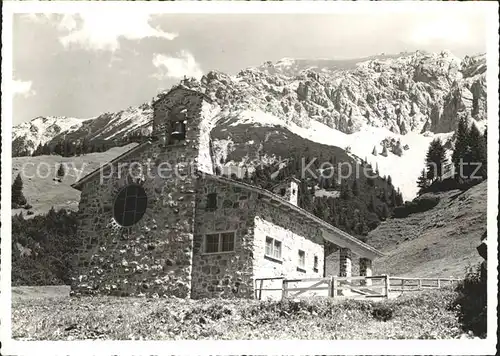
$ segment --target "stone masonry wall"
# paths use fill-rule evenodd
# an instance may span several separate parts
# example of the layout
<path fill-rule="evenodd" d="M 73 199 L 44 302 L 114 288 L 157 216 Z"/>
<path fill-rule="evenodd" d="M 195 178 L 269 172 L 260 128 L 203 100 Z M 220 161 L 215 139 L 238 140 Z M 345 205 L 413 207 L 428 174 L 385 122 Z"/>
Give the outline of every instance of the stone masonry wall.
<path fill-rule="evenodd" d="M 155 117 L 167 117 L 164 111 L 180 102 L 188 107 L 187 118 L 186 140 L 167 147 L 162 147 L 159 143 L 155 142 L 132 153 L 127 157 L 123 157 L 114 164 L 84 183 L 79 206 L 80 224 L 78 233 L 82 246 L 76 258 L 77 271 L 72 284 L 72 294 L 96 293 L 129 296 L 159 296 L 174 295 L 180 297 L 189 297 L 191 292 L 191 279 L 196 179 L 189 169 L 195 169 L 198 156 L 199 121 L 202 102 L 199 96 L 189 96 L 187 92 L 179 91 L 166 97 L 155 106 Z M 148 201 L 146 213 L 139 222 L 130 227 L 123 227 L 117 224 L 113 216 L 113 203 L 118 192 L 132 181 L 141 184 L 147 193 Z M 134 169 L 125 168 L 126 162 L 136 164 Z M 165 172 L 165 167 L 176 169 L 177 173 Z"/>
<path fill-rule="evenodd" d="M 191 298 L 216 297 L 230 298 L 235 297 L 251 298 L 253 294 L 253 237 L 256 194 L 245 189 L 223 182 L 218 181 L 208 177 L 200 180 L 197 190 L 195 228 L 193 255 L 192 288 Z M 234 252 L 228 252 L 209 254 L 205 254 L 203 250 L 203 243 L 204 235 L 208 233 L 224 232 L 235 231 L 235 247 Z M 208 193 L 217 193 L 217 208 L 214 212 L 206 210 Z"/>

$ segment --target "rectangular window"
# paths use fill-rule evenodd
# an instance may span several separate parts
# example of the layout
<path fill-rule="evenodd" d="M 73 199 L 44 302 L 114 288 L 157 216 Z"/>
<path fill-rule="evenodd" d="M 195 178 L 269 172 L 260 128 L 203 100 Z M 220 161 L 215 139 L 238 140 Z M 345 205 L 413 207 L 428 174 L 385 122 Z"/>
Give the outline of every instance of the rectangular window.
<path fill-rule="evenodd" d="M 274 255 L 273 254 L 273 239 L 269 237 L 266 237 L 266 244 L 265 255 L 270 256 Z"/>
<path fill-rule="evenodd" d="M 235 236 L 234 232 L 229 232 L 231 233 L 223 233 L 221 234 L 222 246 L 221 252 L 227 252 L 234 251 L 234 242 Z"/>
<path fill-rule="evenodd" d="M 273 254 L 275 258 L 280 259 L 281 259 L 281 245 L 282 247 L 281 241 L 274 240 L 274 245 Z"/>
<path fill-rule="evenodd" d="M 219 234 L 207 234 L 205 238 L 205 253 L 217 253 L 219 250 Z"/>
<path fill-rule="evenodd" d="M 313 266 L 313 270 L 314 272 L 318 272 L 318 256 L 315 255 L 314 257 Z"/>
<path fill-rule="evenodd" d="M 215 211 L 217 208 L 217 193 L 209 193 L 207 196 L 207 210 L 210 211 Z"/>
<path fill-rule="evenodd" d="M 227 232 L 221 233 L 209 234 L 205 235 L 204 248 L 204 253 L 213 253 L 230 252 L 234 251 L 235 243 L 235 232 Z"/>
<path fill-rule="evenodd" d="M 298 253 L 298 267 L 304 269 L 305 265 L 305 252 L 303 250 L 299 250 Z"/>
<path fill-rule="evenodd" d="M 275 259 L 281 260 L 282 254 L 282 245 L 281 241 L 279 241 L 270 237 L 266 237 L 265 256 Z"/>

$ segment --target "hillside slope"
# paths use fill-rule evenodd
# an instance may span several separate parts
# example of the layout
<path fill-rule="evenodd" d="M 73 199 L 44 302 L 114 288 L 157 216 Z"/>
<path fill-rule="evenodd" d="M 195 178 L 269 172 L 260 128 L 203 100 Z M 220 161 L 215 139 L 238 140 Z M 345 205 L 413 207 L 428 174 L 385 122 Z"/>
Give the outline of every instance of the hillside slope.
<path fill-rule="evenodd" d="M 12 160 L 12 180 L 20 173 L 23 180 L 23 192 L 28 201 L 33 207 L 34 215 L 42 214 L 48 212 L 52 206 L 57 210 L 63 208 L 77 211 L 80 198 L 80 192 L 70 186 L 77 181 L 77 180 L 108 162 L 134 146 L 136 144 L 131 144 L 123 147 L 115 147 L 105 152 L 99 153 L 95 153 L 73 157 L 63 157 L 55 155 L 48 155 L 33 157 L 14 157 Z M 66 165 L 66 174 L 61 183 L 54 180 L 58 168 L 61 163 Z M 25 216 L 26 210 L 22 209 L 12 209 L 12 215 L 22 212 Z"/>
<path fill-rule="evenodd" d="M 405 218 L 397 219 L 389 219 L 368 234 L 368 243 L 384 252 L 387 255 L 374 261 L 374 273 L 386 273 L 392 275 L 427 277 L 462 277 L 467 266 L 476 264 L 481 261 L 476 249 L 480 242 L 482 234 L 486 231 L 487 221 L 486 209 L 487 205 L 487 180 L 463 192 L 455 190 L 438 194 L 441 200 L 436 207 L 425 212 L 412 214 Z"/>

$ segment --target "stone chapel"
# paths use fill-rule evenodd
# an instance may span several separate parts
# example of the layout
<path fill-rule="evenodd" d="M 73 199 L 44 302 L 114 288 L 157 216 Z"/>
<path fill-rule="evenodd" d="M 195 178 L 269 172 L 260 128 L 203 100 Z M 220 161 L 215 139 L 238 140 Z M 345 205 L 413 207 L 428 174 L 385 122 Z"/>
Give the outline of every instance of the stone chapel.
<path fill-rule="evenodd" d="M 217 108 L 205 94 L 179 86 L 166 93 L 153 103 L 153 126 L 151 140 L 138 145 L 76 182 L 72 187 L 81 191 L 78 234 L 81 245 L 75 257 L 76 271 L 72 284 L 72 294 L 102 294 L 122 296 L 175 296 L 185 298 L 224 297 L 254 298 L 254 278 L 259 277 L 323 277 L 325 256 L 332 251 L 326 244 L 340 251 L 340 276 L 350 276 L 352 253 L 360 256 L 360 275 L 371 275 L 371 261 L 382 254 L 372 247 L 334 227 L 297 206 L 298 180 L 291 179 L 275 187 L 271 191 L 215 175 L 210 149 L 210 128 L 206 123 L 218 114 Z"/>

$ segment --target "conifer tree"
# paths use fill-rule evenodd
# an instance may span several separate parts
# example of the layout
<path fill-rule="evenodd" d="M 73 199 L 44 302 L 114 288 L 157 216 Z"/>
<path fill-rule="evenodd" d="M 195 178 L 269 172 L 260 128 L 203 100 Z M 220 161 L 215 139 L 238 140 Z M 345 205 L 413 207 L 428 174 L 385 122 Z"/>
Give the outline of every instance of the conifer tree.
<path fill-rule="evenodd" d="M 486 144 L 484 138 L 480 133 L 476 125 L 473 124 L 470 130 L 469 137 L 471 157 L 470 165 L 470 174 L 477 170 L 472 178 L 483 177 L 481 178 L 486 178 L 487 168 L 487 161 Z M 479 169 L 476 168 L 479 164 Z"/>
<path fill-rule="evenodd" d="M 390 175 L 388 175 L 387 178 L 387 183 L 389 187 L 392 186 L 392 179 Z"/>
<path fill-rule="evenodd" d="M 22 179 L 20 173 L 19 173 L 16 177 L 12 185 L 12 191 L 11 200 L 13 207 L 18 206 L 22 206 L 26 204 L 27 202 L 25 196 L 24 198 L 23 189 L 23 184 Z"/>
<path fill-rule="evenodd" d="M 65 174 L 65 168 L 63 164 L 60 164 L 58 169 L 57 172 L 57 176 L 61 181 L 64 178 Z"/>
<path fill-rule="evenodd" d="M 343 181 L 342 181 L 340 189 L 340 197 L 345 200 L 350 200 L 352 197 L 352 191 L 350 186 L 345 180 Z"/>
<path fill-rule="evenodd" d="M 374 146 L 372 151 L 372 155 L 377 156 L 377 153 L 376 146 Z"/>
<path fill-rule="evenodd" d="M 397 206 L 399 206 L 403 205 L 403 198 L 402 194 L 399 189 L 400 188 L 398 188 L 396 196 Z"/>
<path fill-rule="evenodd" d="M 359 186 L 358 181 L 359 180 L 355 179 L 352 186 L 352 191 L 353 195 L 357 197 L 358 195 L 359 197 Z"/>
<path fill-rule="evenodd" d="M 388 198 L 387 189 L 384 187 L 382 191 L 381 197 L 380 197 L 383 202 L 386 203 L 388 202 Z"/>
<path fill-rule="evenodd" d="M 396 191 L 393 190 L 391 196 L 391 205 L 392 207 L 396 207 L 397 206 L 397 202 Z"/>
<path fill-rule="evenodd" d="M 383 149 L 381 155 L 387 157 L 388 155 L 387 148 L 384 144 Z"/>
<path fill-rule="evenodd" d="M 468 125 L 466 119 L 462 117 L 459 121 L 456 133 L 456 137 L 454 151 L 451 159 L 453 164 L 455 176 L 457 178 L 461 171 L 460 168 L 460 162 L 464 160 L 469 149 L 469 130 Z"/>
<path fill-rule="evenodd" d="M 382 216 L 384 219 L 388 217 L 389 217 L 389 211 L 388 207 L 386 203 L 383 203 L 382 206 L 382 213 L 381 211 Z"/>
<path fill-rule="evenodd" d="M 426 173 L 425 169 L 423 169 L 420 176 L 419 176 L 417 181 L 417 185 L 420 189 L 419 190 L 419 194 L 421 194 L 423 190 L 425 190 L 428 186 L 428 182 Z"/>
<path fill-rule="evenodd" d="M 426 156 L 427 178 L 432 181 L 434 181 L 437 179 L 441 179 L 443 174 L 443 170 L 446 163 L 446 150 L 438 137 L 432 141 L 430 145 Z"/>
<path fill-rule="evenodd" d="M 328 177 L 326 178 L 324 178 L 324 182 L 323 183 L 324 189 L 328 190 L 329 188 L 330 190 L 331 186 L 332 178 Z"/>
<path fill-rule="evenodd" d="M 376 206 L 375 199 L 373 195 L 373 193 L 370 198 L 370 201 L 368 206 L 368 210 L 372 212 L 376 212 Z"/>
<path fill-rule="evenodd" d="M 244 182 L 248 182 L 246 183 L 250 182 L 250 178 L 248 170 L 248 168 L 245 168 L 244 174 L 243 177 Z"/>

